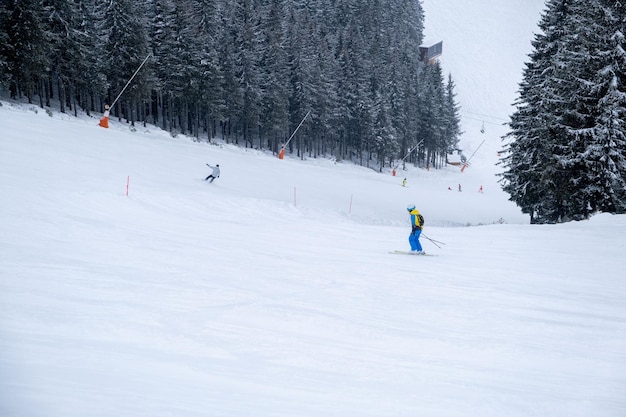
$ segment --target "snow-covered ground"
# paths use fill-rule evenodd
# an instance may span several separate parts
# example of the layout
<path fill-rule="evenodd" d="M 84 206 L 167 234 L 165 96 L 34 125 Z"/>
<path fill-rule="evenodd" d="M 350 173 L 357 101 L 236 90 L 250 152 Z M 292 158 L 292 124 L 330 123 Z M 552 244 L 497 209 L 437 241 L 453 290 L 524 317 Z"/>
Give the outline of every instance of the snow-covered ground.
<path fill-rule="evenodd" d="M 585 222 L 533 227 L 499 189 L 494 175 L 502 126 L 487 123 L 485 134 L 464 114 L 464 148 L 468 156 L 485 140 L 468 169 L 421 170 L 411 167 L 396 176 L 329 160 L 281 160 L 266 153 L 192 141 L 151 128 L 134 131 L 114 119 L 108 131 L 97 126 L 97 118 L 49 114 L 38 107 L 0 101 L 0 416 L 12 417 L 337 416 L 623 417 L 626 413 L 626 233 L 626 216 L 599 215 Z M 527 25 L 538 20 L 541 4 L 534 10 L 527 1 L 458 2 L 424 0 L 424 6 L 433 23 L 456 16 L 446 24 L 443 63 L 457 80 L 460 103 L 466 110 L 506 118 L 530 37 Z M 426 218 L 425 236 L 444 242 L 440 248 L 422 237 L 424 248 L 436 257 L 392 255 L 389 251 L 408 248 L 407 204 L 414 202 Z M 502 4 L 511 4 L 505 23 L 485 34 L 492 57 L 511 77 L 483 71 L 471 51 L 486 25 L 467 25 L 464 20 L 492 19 L 503 14 Z M 499 49 L 506 29 L 527 38 L 523 46 Z M 219 163 L 223 176 L 210 185 L 202 179 L 211 171 L 204 165 Z M 468 56 L 463 69 L 449 57 L 455 49 Z M 485 80 L 507 79 L 508 85 L 485 86 Z"/>
<path fill-rule="evenodd" d="M 462 173 L 456 168 L 430 172 L 411 168 L 405 172 L 409 187 L 400 186 L 401 178 L 363 168 L 321 160 L 300 161 L 227 146 L 199 144 L 152 129 L 133 132 L 114 120 L 109 131 L 97 126 L 97 120 L 49 114 L 34 107 L 1 102 L 0 125 L 0 415 L 8 417 L 211 416 L 509 416 L 622 416 L 626 414 L 626 289 L 624 270 L 626 216 L 600 215 L 589 221 L 551 226 L 532 226 L 498 190 L 491 175 L 482 178 L 475 165 Z M 407 204 L 414 202 L 426 217 L 425 235 L 444 243 L 440 249 L 424 238 L 424 248 L 436 258 L 388 254 L 393 249 L 408 249 Z M 223 176 L 211 185 L 202 180 L 210 171 L 204 163 L 220 164 Z"/>

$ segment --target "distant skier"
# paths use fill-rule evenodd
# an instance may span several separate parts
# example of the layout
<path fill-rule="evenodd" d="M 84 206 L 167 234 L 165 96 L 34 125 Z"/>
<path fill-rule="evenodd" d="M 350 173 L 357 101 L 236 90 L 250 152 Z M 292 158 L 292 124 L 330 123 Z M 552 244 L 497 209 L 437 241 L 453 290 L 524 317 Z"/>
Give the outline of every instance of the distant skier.
<path fill-rule="evenodd" d="M 215 164 L 217 165 L 215 167 L 208 164 L 205 164 L 213 170 L 211 174 L 205 178 L 205 181 L 210 179 L 211 184 L 214 180 L 214 179 L 219 178 L 220 174 L 220 171 L 219 164 Z"/>
<path fill-rule="evenodd" d="M 414 254 L 421 255 L 425 254 L 422 248 L 421 244 L 419 240 L 422 229 L 424 222 L 423 216 L 416 209 L 414 204 L 407 206 L 407 209 L 410 215 L 411 227 L 412 227 L 411 232 L 408 239 L 411 247 L 411 253 Z"/>
<path fill-rule="evenodd" d="M 402 182 L 402 186 L 405 187 L 406 187 L 407 180 L 405 177 Z"/>

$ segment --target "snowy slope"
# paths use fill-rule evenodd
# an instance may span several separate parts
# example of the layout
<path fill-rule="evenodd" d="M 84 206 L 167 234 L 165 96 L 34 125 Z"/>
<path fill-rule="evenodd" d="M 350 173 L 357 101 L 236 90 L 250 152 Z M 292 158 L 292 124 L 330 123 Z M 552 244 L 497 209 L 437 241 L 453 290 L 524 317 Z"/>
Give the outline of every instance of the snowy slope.
<path fill-rule="evenodd" d="M 488 124 L 485 134 L 465 126 L 466 154 L 488 139 L 464 174 L 455 168 L 429 172 L 411 167 L 397 176 L 324 160 L 299 161 L 227 146 L 200 144 L 150 128 L 133 132 L 114 119 L 109 130 L 98 128 L 96 118 L 77 118 L 4 101 L 0 107 L 0 411 L 1 417 L 332 416 L 616 417 L 626 415 L 626 283 L 623 278 L 626 216 L 599 215 L 589 221 L 551 226 L 532 226 L 498 188 L 494 174 L 499 137 Z M 522 44 L 537 1 L 425 2 L 429 35 L 436 24 L 444 42 L 443 65 L 453 72 L 463 108 L 506 118 L 526 49 Z M 388 254 L 391 249 L 408 249 L 406 204 L 414 202 L 426 217 L 426 236 L 446 243 L 439 248 L 423 237 L 424 249 L 437 257 L 416 257 Z M 485 36 L 502 72 L 488 74 L 471 49 L 485 33 L 471 27 L 492 28 Z M 223 176 L 211 185 L 201 180 L 210 172 L 204 163 L 220 164 Z M 498 45 L 505 38 L 512 48 Z M 409 187 L 399 185 L 406 175 Z M 466 21 L 486 23 L 469 26 Z"/>
<path fill-rule="evenodd" d="M 401 188 L 399 178 L 348 165 L 331 166 L 328 161 L 280 161 L 271 155 L 171 138 L 159 131 L 132 132 L 115 121 L 109 131 L 97 127 L 97 120 L 55 115 L 3 102 L 0 108 L 0 310 L 0 415 L 9 417 L 156 416 L 382 416 L 393 415 L 466 416 L 618 416 L 626 414 L 626 302 L 626 284 L 623 279 L 626 217 L 601 215 L 587 222 L 538 227 L 515 222 L 478 227 L 449 227 L 499 218 L 518 219 L 507 201 L 490 192 L 440 190 L 446 184 L 466 175 L 454 169 L 437 172 L 408 171 L 409 188 Z M 437 257 L 416 257 L 388 254 L 390 250 L 408 248 L 405 204 L 415 201 L 427 218 L 426 236 L 445 242 L 441 249 L 422 238 L 425 249 Z M 201 180 L 208 172 L 205 162 L 221 164 L 223 176 L 212 185 Z"/>

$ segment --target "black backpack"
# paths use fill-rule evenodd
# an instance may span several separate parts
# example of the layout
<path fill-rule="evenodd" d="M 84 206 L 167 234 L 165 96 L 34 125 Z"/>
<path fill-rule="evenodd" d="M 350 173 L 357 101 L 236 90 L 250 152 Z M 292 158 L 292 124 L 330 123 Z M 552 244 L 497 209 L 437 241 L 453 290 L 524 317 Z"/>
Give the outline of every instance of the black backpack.
<path fill-rule="evenodd" d="M 420 214 L 418 214 L 418 218 L 419 226 L 422 227 L 423 227 L 424 223 L 424 217 Z"/>

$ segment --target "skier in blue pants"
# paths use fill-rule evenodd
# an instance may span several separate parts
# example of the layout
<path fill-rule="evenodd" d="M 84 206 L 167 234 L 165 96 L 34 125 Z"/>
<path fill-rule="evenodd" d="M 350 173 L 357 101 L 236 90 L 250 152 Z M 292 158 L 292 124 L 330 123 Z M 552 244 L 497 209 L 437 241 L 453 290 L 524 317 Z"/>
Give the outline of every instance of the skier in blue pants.
<path fill-rule="evenodd" d="M 419 238 L 421 234 L 423 225 L 423 217 L 420 215 L 418 210 L 416 210 L 415 205 L 409 205 L 406 210 L 409 212 L 412 229 L 408 239 L 411 247 L 411 253 L 417 254 L 421 255 L 425 253 L 422 248 Z"/>

